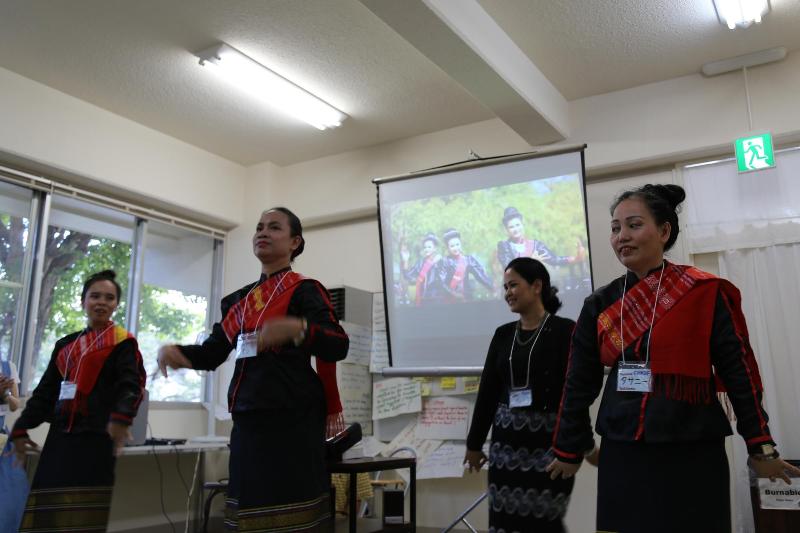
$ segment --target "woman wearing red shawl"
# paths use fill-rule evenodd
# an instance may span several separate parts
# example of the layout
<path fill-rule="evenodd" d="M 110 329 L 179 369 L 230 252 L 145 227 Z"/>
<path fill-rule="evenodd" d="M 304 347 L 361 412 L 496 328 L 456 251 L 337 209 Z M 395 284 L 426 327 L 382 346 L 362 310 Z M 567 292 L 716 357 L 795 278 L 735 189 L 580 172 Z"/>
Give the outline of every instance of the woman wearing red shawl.
<path fill-rule="evenodd" d="M 234 373 L 229 387 L 228 402 L 233 419 L 225 527 L 232 531 L 327 531 L 330 524 L 329 478 L 326 472 L 324 449 L 327 422 L 341 422 L 341 408 L 335 382 L 335 362 L 345 358 L 349 344 L 348 337 L 336 319 L 326 290 L 320 283 L 292 271 L 290 262 L 303 251 L 304 243 L 300 220 L 288 209 L 279 207 L 263 212 L 253 237 L 253 249 L 262 266 L 261 278 L 222 299 L 222 321 L 214 325 L 211 335 L 201 346 L 163 346 L 159 354 L 159 366 L 166 377 L 166 367 L 213 370 L 225 361 L 234 349 L 236 359 Z M 311 355 L 317 357 L 317 373 L 311 366 Z"/>
<path fill-rule="evenodd" d="M 39 448 L 29 437 L 27 431 L 46 421 L 50 422 L 49 432 L 41 454 L 20 528 L 24 532 L 85 531 L 106 531 L 114 477 L 115 453 L 130 437 L 129 428 L 141 402 L 145 381 L 145 374 L 136 339 L 123 328 L 111 321 L 111 317 L 118 305 L 121 292 L 113 271 L 106 270 L 92 275 L 83 286 L 81 302 L 88 319 L 88 327 L 58 340 L 45 373 L 27 403 L 11 434 L 19 460 L 24 461 L 26 451 Z"/>
<path fill-rule="evenodd" d="M 664 261 L 664 252 L 674 244 L 679 230 L 677 208 L 686 196 L 682 188 L 675 185 L 649 185 L 624 193 L 612 204 L 611 244 L 619 260 L 628 270 L 625 275 L 588 296 L 577 322 L 553 447 L 556 458 L 549 468 L 552 477 L 574 475 L 585 455 L 595 448 L 588 409 L 603 387 L 603 366 L 611 368 L 597 417 L 596 430 L 603 437 L 599 455 L 597 531 L 628 533 L 694 532 L 719 533 L 730 531 L 729 473 L 724 441 L 733 432 L 717 393 L 726 393 L 751 456 L 750 464 L 759 476 L 789 480 L 788 471 L 800 472 L 779 458 L 762 403 L 762 388 L 758 367 L 749 342 L 738 289 L 728 282 L 698 269 Z"/>

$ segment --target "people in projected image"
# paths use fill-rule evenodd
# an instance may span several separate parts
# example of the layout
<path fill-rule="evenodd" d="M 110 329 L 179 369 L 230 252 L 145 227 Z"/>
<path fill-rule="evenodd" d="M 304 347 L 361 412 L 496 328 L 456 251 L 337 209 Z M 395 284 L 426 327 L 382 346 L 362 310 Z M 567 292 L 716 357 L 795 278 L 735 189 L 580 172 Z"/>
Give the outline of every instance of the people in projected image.
<path fill-rule="evenodd" d="M 442 300 L 444 293 L 440 281 L 437 276 L 439 263 L 442 258 L 437 249 L 439 245 L 439 240 L 434 234 L 429 232 L 422 238 L 422 257 L 409 269 L 410 252 L 406 245 L 401 245 L 401 266 L 403 277 L 410 283 L 415 283 L 415 305 L 419 306 L 423 304 Z"/>
<path fill-rule="evenodd" d="M 525 237 L 525 232 L 523 215 L 514 207 L 507 207 L 504 211 L 504 215 L 502 221 L 508 235 L 508 239 L 497 242 L 497 258 L 502 269 L 514 259 L 520 257 L 529 257 L 550 265 L 557 266 L 569 265 L 583 260 L 586 254 L 585 249 L 579 241 L 575 256 L 560 256 L 553 253 L 543 242 Z"/>
<path fill-rule="evenodd" d="M 441 260 L 438 275 L 442 287 L 450 301 L 466 301 L 474 299 L 472 278 L 487 288 L 491 293 L 495 290 L 492 281 L 479 261 L 474 256 L 463 254 L 461 236 L 457 230 L 451 228 L 445 231 L 443 239 L 449 254 Z"/>

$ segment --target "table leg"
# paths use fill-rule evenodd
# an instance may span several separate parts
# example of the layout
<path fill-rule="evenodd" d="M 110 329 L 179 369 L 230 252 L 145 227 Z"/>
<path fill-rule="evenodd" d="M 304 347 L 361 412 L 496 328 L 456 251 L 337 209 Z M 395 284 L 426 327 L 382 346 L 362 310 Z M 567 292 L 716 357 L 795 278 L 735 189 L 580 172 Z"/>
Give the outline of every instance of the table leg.
<path fill-rule="evenodd" d="M 351 472 L 349 475 L 349 533 L 356 533 L 356 524 L 357 520 L 356 509 L 356 496 L 357 474 Z"/>
<path fill-rule="evenodd" d="M 410 515 L 411 529 L 412 533 L 415 533 L 416 529 L 416 463 L 414 462 L 410 467 Z"/>

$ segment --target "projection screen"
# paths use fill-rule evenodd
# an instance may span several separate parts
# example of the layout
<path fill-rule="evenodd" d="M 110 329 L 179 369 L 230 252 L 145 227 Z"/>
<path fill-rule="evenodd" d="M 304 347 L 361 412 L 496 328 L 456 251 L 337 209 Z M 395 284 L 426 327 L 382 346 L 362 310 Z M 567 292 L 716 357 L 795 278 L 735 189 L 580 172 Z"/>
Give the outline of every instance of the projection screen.
<path fill-rule="evenodd" d="M 510 259 L 521 256 L 537 257 L 545 264 L 564 304 L 559 314 L 576 320 L 583 301 L 592 291 L 585 195 L 583 146 L 544 153 L 535 153 L 467 163 L 398 177 L 377 179 L 380 234 L 390 360 L 392 367 L 482 367 L 491 338 L 497 326 L 517 319 L 504 301 L 503 272 Z"/>

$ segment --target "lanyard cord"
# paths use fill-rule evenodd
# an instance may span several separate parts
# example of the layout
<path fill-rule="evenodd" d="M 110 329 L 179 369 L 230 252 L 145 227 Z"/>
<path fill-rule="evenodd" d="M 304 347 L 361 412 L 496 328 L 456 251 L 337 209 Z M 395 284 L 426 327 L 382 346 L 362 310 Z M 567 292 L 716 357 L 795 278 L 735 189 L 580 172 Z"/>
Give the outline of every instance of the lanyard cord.
<path fill-rule="evenodd" d="M 526 383 L 521 389 L 527 389 L 530 384 L 530 370 L 533 350 L 546 323 L 549 318 L 550 314 L 546 313 L 544 318 L 541 323 L 536 334 L 533 342 L 529 351 L 527 366 Z M 511 384 L 511 389 L 516 391 L 513 367 L 513 352 L 517 337 L 517 328 L 515 328 L 514 335 L 508 359 L 509 363 Z"/>
<path fill-rule="evenodd" d="M 114 326 L 113 321 L 109 326 L 96 336 L 88 346 L 81 353 L 81 355 L 77 365 L 76 371 L 75 382 L 77 382 L 82 362 L 86 354 L 99 338 L 100 338 L 110 329 Z M 72 353 L 78 344 L 80 339 L 85 334 L 82 331 L 81 333 L 73 344 L 66 357 L 64 376 L 64 381 L 67 381 L 69 377 L 68 371 Z"/>
<path fill-rule="evenodd" d="M 281 285 L 284 278 L 288 273 L 288 271 L 282 274 L 276 285 L 264 306 L 262 310 L 257 319 L 255 329 L 257 329 L 263 315 L 268 306 L 271 301 L 277 290 Z M 244 334 L 244 325 L 246 314 L 247 304 L 247 300 L 252 292 L 261 284 L 256 284 L 248 293 L 245 298 L 245 300 L 241 317 L 241 323 L 240 334 Z"/>
<path fill-rule="evenodd" d="M 651 338 L 658 300 L 663 275 L 666 262 L 662 262 L 662 266 L 656 293 L 653 305 L 651 320 L 647 343 L 645 365 L 649 364 L 649 356 L 650 352 Z M 627 290 L 627 271 L 626 273 L 624 281 L 622 302 L 620 310 L 620 336 L 622 348 L 622 361 L 624 365 L 626 363 L 625 356 L 624 331 L 623 326 L 623 316 L 625 297 Z"/>

